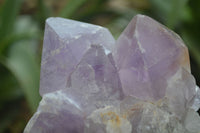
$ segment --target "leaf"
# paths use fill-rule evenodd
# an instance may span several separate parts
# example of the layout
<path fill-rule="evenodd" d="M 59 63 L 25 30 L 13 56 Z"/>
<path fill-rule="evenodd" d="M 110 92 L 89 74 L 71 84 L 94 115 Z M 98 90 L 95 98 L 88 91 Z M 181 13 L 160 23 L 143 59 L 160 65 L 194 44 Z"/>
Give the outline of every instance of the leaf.
<path fill-rule="evenodd" d="M 47 7 L 44 2 L 44 0 L 37 0 L 37 5 L 38 9 L 36 13 L 37 19 L 38 17 L 38 21 L 39 23 L 41 28 L 44 29 L 45 21 L 46 20 L 49 15 L 50 17 L 50 14 L 52 14 L 50 9 L 48 8 Z"/>
<path fill-rule="evenodd" d="M 13 32 L 8 35 L 0 40 L 0 55 L 2 54 L 4 50 L 12 44 L 19 41 L 23 40 L 38 39 L 40 34 L 38 26 L 36 25 L 32 19 L 28 16 L 19 16 L 17 20 L 15 21 L 14 25 Z"/>
<path fill-rule="evenodd" d="M 0 53 L 2 53 L 2 51 L 6 49 L 9 45 L 22 40 L 35 39 L 39 38 L 40 32 L 39 34 L 39 29 L 38 27 L 34 22 L 29 16 L 19 16 L 17 20 L 15 21 L 14 25 L 13 32 L 11 33 L 6 37 L 5 37 L 1 40 L 0 41 Z"/>
<path fill-rule="evenodd" d="M 2 8 L 2 10 L 0 16 L 0 40 L 1 40 L 12 32 L 16 18 L 19 12 L 21 4 L 22 4 L 22 0 L 6 0 Z"/>
<path fill-rule="evenodd" d="M 23 33 L 18 34 L 20 33 L 13 33 L 9 35 L 1 40 L 0 41 L 0 45 L 1 43 L 0 48 L 0 53 L 1 53 L 11 44 L 18 41 L 29 39 L 33 38 L 33 37 L 36 35 L 29 32 L 25 32 Z"/>
<path fill-rule="evenodd" d="M 153 10 L 154 14 L 156 14 L 169 28 L 174 29 L 177 24 L 183 19 L 185 18 L 183 17 L 189 17 L 185 14 L 189 14 L 185 12 L 187 2 L 189 1 L 187 0 L 156 0 L 151 0 L 149 1 L 152 7 L 150 8 Z"/>
<path fill-rule="evenodd" d="M 6 65 L 9 70 L 13 73 L 23 89 L 24 93 L 32 111 L 35 111 L 37 108 L 38 104 L 40 100 L 39 91 L 38 92 L 39 84 L 39 66 L 34 54 L 33 50 L 29 44 L 32 43 L 29 41 L 20 41 L 22 42 L 18 43 L 11 47 L 9 56 L 6 60 Z"/>
<path fill-rule="evenodd" d="M 81 7 L 79 6 L 81 6 L 89 0 L 71 0 L 68 2 L 67 3 L 61 12 L 60 15 L 62 17 L 70 18 L 72 15 L 76 15 L 73 13 Z"/>
<path fill-rule="evenodd" d="M 13 38 L 8 39 L 8 43 L 13 44 L 9 46 L 8 53 L 8 57 L 4 59 L 4 62 L 1 61 L 11 72 L 15 77 L 20 85 L 25 96 L 32 111 L 35 111 L 38 105 L 40 98 L 38 89 L 39 87 L 39 62 L 36 54 L 36 50 L 38 45 L 38 39 L 40 34 L 38 28 L 38 24 L 37 26 L 31 18 L 32 17 L 25 16 L 21 17 L 18 17 L 18 18 L 14 25 L 13 32 L 14 33 Z"/>
<path fill-rule="evenodd" d="M 10 102 L 10 101 L 18 99 L 22 97 L 23 95 L 22 91 L 19 87 L 19 86 L 16 81 L 16 80 L 10 72 L 2 65 L 0 65 L 0 74 L 1 72 L 0 81 L 0 86 L 1 84 L 0 91 L 0 111 L 3 104 L 4 106 L 5 102 Z M 3 64 L 2 60 L 4 59 L 1 59 L 0 63 Z"/>

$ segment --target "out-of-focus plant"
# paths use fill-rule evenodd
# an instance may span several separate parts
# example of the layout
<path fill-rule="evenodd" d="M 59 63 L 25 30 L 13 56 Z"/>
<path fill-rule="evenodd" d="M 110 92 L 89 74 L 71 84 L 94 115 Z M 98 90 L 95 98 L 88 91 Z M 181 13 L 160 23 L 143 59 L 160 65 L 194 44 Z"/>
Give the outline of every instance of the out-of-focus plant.
<path fill-rule="evenodd" d="M 38 91 L 39 85 L 38 87 L 39 81 L 39 62 L 37 54 L 36 56 L 36 51 L 39 39 L 40 32 L 38 31 L 38 27 L 32 19 L 28 16 L 19 16 L 20 8 L 22 4 L 23 0 L 6 0 L 3 4 L 1 8 L 0 15 L 0 70 L 1 74 L 0 79 L 0 111 L 1 115 L 0 126 L 0 132 L 2 132 L 7 125 L 11 123 L 13 119 L 17 116 L 18 112 L 21 107 L 18 101 L 24 97 L 26 99 L 31 112 L 35 111 L 38 105 L 40 98 Z"/>
<path fill-rule="evenodd" d="M 200 28 L 200 14 L 199 16 L 200 8 L 200 0 L 165 0 L 167 1 L 159 0 L 55 0 L 57 1 L 49 0 L 3 0 L 2 5 L 0 5 L 0 119 L 0 132 L 6 132 L 17 133 L 22 131 L 28 119 L 37 108 L 40 98 L 38 91 L 39 87 L 39 73 L 42 43 L 45 23 L 46 18 L 50 16 L 59 16 L 86 22 L 103 25 L 110 29 L 116 39 L 134 15 L 139 13 L 148 15 L 163 23 L 183 37 L 190 51 L 192 72 L 197 80 L 197 84 L 200 85 L 200 36 L 199 32 Z M 23 7 L 24 3 L 28 3 L 31 5 L 36 5 L 30 11 L 24 12 L 24 8 L 28 9 L 28 7 Z"/>

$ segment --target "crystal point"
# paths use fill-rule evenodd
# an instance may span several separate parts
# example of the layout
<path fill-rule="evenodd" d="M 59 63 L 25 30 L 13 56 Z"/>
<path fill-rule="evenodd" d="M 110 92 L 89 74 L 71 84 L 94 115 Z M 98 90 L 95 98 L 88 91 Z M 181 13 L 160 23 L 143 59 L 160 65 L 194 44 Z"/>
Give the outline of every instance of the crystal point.
<path fill-rule="evenodd" d="M 174 33 L 165 27 L 149 17 L 141 15 L 136 15 L 132 20 L 120 36 L 116 42 L 116 46 L 113 53 L 114 57 L 118 70 L 124 92 L 127 95 L 132 95 L 144 99 L 150 99 L 157 100 L 165 96 L 165 91 L 167 87 L 167 79 L 171 77 L 178 69 L 182 67 L 190 72 L 190 65 L 189 60 L 188 51 L 186 47 L 183 42 L 178 35 Z"/>
<path fill-rule="evenodd" d="M 66 80 L 75 67 L 80 61 L 84 54 L 90 46 L 92 44 L 98 44 L 103 46 L 106 50 L 108 52 L 112 50 L 114 45 L 115 41 L 112 35 L 107 29 L 100 26 L 84 23 L 67 19 L 59 18 L 48 18 L 46 21 L 45 33 L 44 38 L 43 50 L 41 66 L 40 93 L 42 95 L 49 92 L 52 92 L 59 89 L 64 89 L 66 86 Z"/>

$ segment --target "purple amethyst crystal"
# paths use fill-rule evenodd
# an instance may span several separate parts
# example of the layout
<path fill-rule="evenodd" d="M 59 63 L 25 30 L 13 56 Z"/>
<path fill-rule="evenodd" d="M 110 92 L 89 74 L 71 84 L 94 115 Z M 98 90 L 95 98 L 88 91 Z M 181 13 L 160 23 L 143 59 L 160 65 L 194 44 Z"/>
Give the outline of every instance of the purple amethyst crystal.
<path fill-rule="evenodd" d="M 110 32 L 105 28 L 98 26 L 62 18 L 50 18 L 46 20 L 46 23 L 43 48 L 41 68 L 40 91 L 41 96 L 46 93 L 55 91 L 60 89 L 64 89 L 66 86 L 66 80 L 69 76 L 74 70 L 76 66 L 80 61 L 84 54 L 90 47 L 91 44 L 98 44 L 104 47 L 106 52 L 112 51 L 115 41 Z"/>
<path fill-rule="evenodd" d="M 115 49 L 113 53 L 118 70 L 124 92 L 124 93 L 128 95 L 132 95 L 138 97 L 142 99 L 153 100 L 157 100 L 164 97 L 166 91 L 167 85 L 167 81 L 176 71 L 182 67 L 186 69 L 190 73 L 190 67 L 189 60 L 188 51 L 186 47 L 180 37 L 165 27 L 154 20 L 146 16 L 138 15 L 132 20 L 124 31 L 117 40 Z"/>
<path fill-rule="evenodd" d="M 37 111 L 30 120 L 23 133 L 122 133 L 200 133 L 200 118 L 195 111 L 200 107 L 200 90 L 196 85 L 194 77 L 190 74 L 190 68 L 189 57 L 187 48 L 179 36 L 154 20 L 144 15 L 136 15 L 120 36 L 116 42 L 108 30 L 102 27 L 66 19 L 58 18 L 51 18 L 47 19 L 46 24 L 42 59 L 41 72 L 40 94 L 43 96 Z"/>

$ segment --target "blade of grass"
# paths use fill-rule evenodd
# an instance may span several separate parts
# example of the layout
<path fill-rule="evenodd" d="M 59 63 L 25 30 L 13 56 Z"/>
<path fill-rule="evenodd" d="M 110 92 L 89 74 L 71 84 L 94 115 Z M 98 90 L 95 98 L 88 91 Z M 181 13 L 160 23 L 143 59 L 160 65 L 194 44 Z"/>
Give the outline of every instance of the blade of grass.
<path fill-rule="evenodd" d="M 23 96 L 23 93 L 21 89 L 19 89 L 19 86 L 16 80 L 13 76 L 9 71 L 9 69 L 8 71 L 6 67 L 5 69 L 5 66 L 1 64 L 1 60 L 0 63 L 0 74 L 1 72 L 0 81 L 0 86 L 1 84 L 0 91 L 0 110 L 2 109 L 1 106 L 2 105 L 8 101 L 11 101 L 19 98 Z"/>
<path fill-rule="evenodd" d="M 79 11 L 76 15 L 76 16 L 71 17 L 71 18 L 82 21 L 87 22 L 91 22 L 93 19 L 98 17 L 98 15 L 104 15 L 102 14 L 106 15 L 105 14 L 107 15 L 112 12 L 113 14 L 113 11 L 109 10 L 106 9 L 106 5 L 108 1 L 109 0 L 88 0 L 87 3 L 86 2 L 81 10 L 81 12 Z"/>
<path fill-rule="evenodd" d="M 185 11 L 188 0 L 169 0 L 165 1 L 161 0 L 149 0 L 150 3 L 152 7 L 151 8 L 155 15 L 159 17 L 169 28 L 174 29 L 177 24 L 184 19 L 186 19 L 183 17 L 187 17 L 184 15 L 186 14 Z"/>
<path fill-rule="evenodd" d="M 5 37 L 1 40 L 0 41 L 0 54 L 11 44 L 15 42 L 28 39 L 31 39 L 37 36 L 33 33 L 26 32 L 24 33 L 19 33 L 21 34 L 16 33 L 15 35 L 15 33 L 7 36 Z"/>
<path fill-rule="evenodd" d="M 15 22 L 15 20 L 20 10 L 20 6 L 21 6 L 23 0 L 6 0 L 2 8 L 1 14 L 0 17 L 1 22 L 0 23 L 1 24 L 0 27 L 0 40 L 4 39 L 3 38 L 11 33 Z"/>
<path fill-rule="evenodd" d="M 89 0 L 71 0 L 68 2 L 67 3 L 63 9 L 62 11 L 61 9 L 60 15 L 61 17 L 65 17 L 68 18 L 73 17 L 71 16 L 75 14 L 74 13 L 77 9 L 81 8 L 79 7 L 81 6 Z"/>
<path fill-rule="evenodd" d="M 38 21 L 40 25 L 41 28 L 44 29 L 45 21 L 48 16 L 50 16 L 51 12 L 49 8 L 48 9 L 43 0 L 38 0 L 37 3 L 38 7 L 38 11 L 36 12 L 37 14 L 36 13 L 38 20 Z"/>
<path fill-rule="evenodd" d="M 25 96 L 32 111 L 32 112 L 36 111 L 38 104 L 40 100 L 39 92 L 38 87 L 39 89 L 39 67 L 36 56 L 35 57 L 34 52 L 30 45 L 31 41 L 22 41 L 18 43 L 13 45 L 10 49 L 9 55 L 5 62 L 6 67 L 11 71 L 18 81 L 22 88 L 24 92 Z"/>

